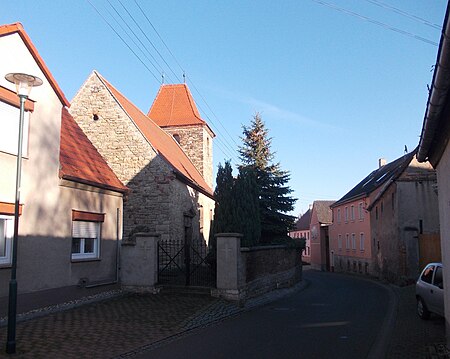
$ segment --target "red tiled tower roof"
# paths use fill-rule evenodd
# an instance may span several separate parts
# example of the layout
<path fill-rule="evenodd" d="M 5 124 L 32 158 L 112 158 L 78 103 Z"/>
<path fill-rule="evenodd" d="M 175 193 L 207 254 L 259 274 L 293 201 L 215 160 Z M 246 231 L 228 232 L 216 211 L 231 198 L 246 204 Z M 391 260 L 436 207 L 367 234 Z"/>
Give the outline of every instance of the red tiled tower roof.
<path fill-rule="evenodd" d="M 12 24 L 0 26 L 0 37 L 13 34 L 18 33 L 35 60 L 37 64 L 47 79 L 57 95 L 61 102 L 65 106 L 70 107 L 70 104 L 43 60 L 39 54 L 36 48 L 31 41 L 28 35 L 25 31 L 21 23 L 17 22 Z"/>
<path fill-rule="evenodd" d="M 78 125 L 68 111 L 67 108 L 62 108 L 60 147 L 60 178 L 82 183 L 123 193 L 128 192 L 128 188 L 124 186 Z"/>
<path fill-rule="evenodd" d="M 193 98 L 186 84 L 173 84 L 169 85 L 162 85 L 147 115 L 160 127 L 193 125 L 206 125 L 206 121 L 202 120 L 199 113 Z"/>
<path fill-rule="evenodd" d="M 179 178 L 206 195 L 212 198 L 213 192 L 200 173 L 185 153 L 174 139 L 162 129 L 116 89 L 112 85 L 96 72 L 95 72 L 99 78 L 106 87 L 135 124 L 156 152 L 172 165 Z"/>

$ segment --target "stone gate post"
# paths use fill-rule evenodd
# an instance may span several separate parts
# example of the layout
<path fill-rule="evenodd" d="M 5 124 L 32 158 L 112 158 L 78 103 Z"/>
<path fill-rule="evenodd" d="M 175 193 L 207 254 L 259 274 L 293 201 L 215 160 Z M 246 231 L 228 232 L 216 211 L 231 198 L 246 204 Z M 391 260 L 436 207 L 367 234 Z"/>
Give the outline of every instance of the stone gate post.
<path fill-rule="evenodd" d="M 122 242 L 120 279 L 121 279 L 122 288 L 126 290 L 136 291 L 155 292 L 155 288 L 158 278 L 158 242 L 161 235 L 154 233 L 136 233 L 128 240 Z"/>
<path fill-rule="evenodd" d="M 240 289 L 242 287 L 241 258 L 241 250 L 240 245 L 242 234 L 234 233 L 223 233 L 219 234 L 216 234 L 217 244 L 217 290 L 212 294 L 226 299 L 238 301 L 243 297 Z"/>

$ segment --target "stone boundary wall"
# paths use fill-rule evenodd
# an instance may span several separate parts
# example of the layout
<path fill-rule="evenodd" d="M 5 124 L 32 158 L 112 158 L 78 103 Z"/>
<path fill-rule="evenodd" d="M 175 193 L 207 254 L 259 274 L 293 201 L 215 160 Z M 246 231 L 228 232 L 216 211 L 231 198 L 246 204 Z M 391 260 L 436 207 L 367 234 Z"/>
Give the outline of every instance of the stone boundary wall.
<path fill-rule="evenodd" d="M 241 301 L 257 296 L 278 288 L 294 286 L 293 285 L 302 279 L 302 268 L 301 255 L 302 247 L 294 247 L 283 245 L 246 248 L 241 248 L 240 243 L 242 235 L 234 233 L 225 233 L 216 235 L 217 241 L 217 289 L 212 291 L 212 296 L 221 297 L 228 300 Z"/>
<path fill-rule="evenodd" d="M 245 268 L 245 277 L 246 297 L 248 298 L 260 295 L 266 292 L 279 288 L 292 286 L 302 279 L 302 267 L 300 249 L 283 245 L 276 245 L 278 246 L 242 247 L 241 252 L 242 264 Z"/>

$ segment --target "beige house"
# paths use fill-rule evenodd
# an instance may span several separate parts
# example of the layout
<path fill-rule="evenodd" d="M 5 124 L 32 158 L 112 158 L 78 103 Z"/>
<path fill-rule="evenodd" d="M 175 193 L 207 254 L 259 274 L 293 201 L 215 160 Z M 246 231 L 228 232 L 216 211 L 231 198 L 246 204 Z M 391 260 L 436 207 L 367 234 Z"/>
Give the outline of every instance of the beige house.
<path fill-rule="evenodd" d="M 177 85 L 181 91 L 174 93 L 169 85 L 162 87 L 150 113 L 155 110 L 157 123 L 141 111 L 95 70 L 82 86 L 74 98 L 70 110 L 74 118 L 121 181 L 129 187 L 131 191 L 124 205 L 124 238 L 142 228 L 150 232 L 157 233 L 162 241 L 183 239 L 187 228 L 186 219 L 192 223 L 192 240 L 207 243 L 209 236 L 209 231 L 214 203 L 211 185 L 212 179 L 212 139 L 214 135 L 207 125 L 200 117 L 186 85 Z M 190 113 L 196 122 L 191 124 Z M 158 124 L 166 124 L 163 130 Z M 170 90 L 170 96 L 163 95 Z M 163 97 L 167 98 L 161 103 Z"/>
<path fill-rule="evenodd" d="M 33 89 L 25 107 L 25 118 L 22 177 L 17 269 L 18 291 L 22 293 L 77 285 L 81 282 L 87 284 L 116 281 L 117 277 L 117 254 L 120 237 L 123 197 L 127 189 L 114 174 L 77 125 L 67 111 L 69 103 L 52 75 L 21 25 L 17 23 L 0 27 L 0 112 L 1 116 L 0 137 L 0 296 L 7 296 L 11 264 L 11 249 L 15 191 L 16 165 L 19 113 L 19 103 L 13 85 L 4 79 L 5 74 L 13 72 L 30 73 L 42 79 L 43 85 Z"/>
<path fill-rule="evenodd" d="M 450 348 L 450 219 L 450 147 L 448 141 L 450 134 L 450 103 L 449 99 L 450 81 L 450 24 L 449 20 L 450 6 L 448 6 L 446 12 L 436 64 L 434 70 L 433 80 L 428 99 L 417 156 L 419 161 L 424 162 L 428 160 L 436 170 L 438 187 L 440 227 L 441 245 L 442 259 L 444 276 L 444 294 L 446 329 L 447 346 Z"/>

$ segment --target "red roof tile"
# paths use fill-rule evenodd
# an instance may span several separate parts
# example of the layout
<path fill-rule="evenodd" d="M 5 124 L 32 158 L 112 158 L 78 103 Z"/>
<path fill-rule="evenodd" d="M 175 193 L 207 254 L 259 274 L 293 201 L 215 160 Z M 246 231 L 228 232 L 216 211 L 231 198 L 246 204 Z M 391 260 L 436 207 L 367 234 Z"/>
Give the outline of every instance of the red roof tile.
<path fill-rule="evenodd" d="M 62 108 L 60 154 L 60 177 L 66 179 L 124 193 L 129 190 L 117 177 L 75 121 L 66 108 Z"/>
<path fill-rule="evenodd" d="M 39 54 L 36 48 L 31 41 L 28 35 L 25 31 L 21 23 L 17 22 L 12 24 L 0 26 L 0 37 L 17 33 L 19 34 L 41 70 L 44 74 L 57 95 L 61 102 L 65 106 L 70 107 L 70 104 L 51 73 L 47 67 L 45 63 Z"/>
<path fill-rule="evenodd" d="M 180 174 L 193 186 L 212 198 L 213 192 L 200 173 L 187 156 L 175 140 L 140 110 L 130 101 L 101 76 L 95 72 L 99 78 L 134 122 L 142 133 L 146 138 L 154 149 L 172 165 L 176 171 Z"/>
<path fill-rule="evenodd" d="M 200 124 L 205 125 L 206 123 L 200 116 L 192 96 L 186 84 L 174 84 L 170 85 L 162 85 L 149 111 L 148 115 L 155 123 L 161 127 L 173 126 L 194 125 Z"/>

